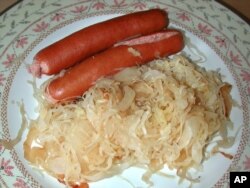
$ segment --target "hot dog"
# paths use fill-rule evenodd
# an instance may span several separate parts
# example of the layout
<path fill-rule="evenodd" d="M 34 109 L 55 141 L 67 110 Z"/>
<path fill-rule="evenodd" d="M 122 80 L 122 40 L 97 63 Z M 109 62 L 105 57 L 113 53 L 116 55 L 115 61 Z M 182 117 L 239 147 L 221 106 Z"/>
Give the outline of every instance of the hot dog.
<path fill-rule="evenodd" d="M 58 73 L 62 70 L 67 68 L 92 55 L 105 49 L 110 47 L 116 43 L 120 41 L 124 40 L 128 38 L 135 37 L 152 33 L 161 30 L 167 26 L 169 22 L 168 19 L 167 14 L 164 10 L 158 9 L 154 9 L 150 10 L 144 11 L 128 14 L 116 18 L 92 25 L 76 32 L 60 40 L 45 48 L 40 51 L 35 55 L 34 60 L 32 64 L 29 68 L 29 70 L 34 76 L 39 77 L 43 74 L 50 75 Z"/>
<path fill-rule="evenodd" d="M 46 88 L 46 96 L 49 101 L 53 102 L 63 101 L 67 100 L 74 99 L 80 96 L 94 84 L 97 79 L 103 76 L 113 74 L 122 69 L 123 68 L 143 64 L 148 62 L 156 58 L 160 58 L 166 56 L 176 53 L 183 49 L 184 45 L 184 42 L 182 34 L 180 31 L 171 29 L 146 36 L 140 37 L 135 40 L 128 41 L 125 45 L 121 43 L 121 44 L 117 46 L 106 50 L 87 59 L 71 68 L 66 71 L 64 75 L 56 78 L 49 83 Z"/>

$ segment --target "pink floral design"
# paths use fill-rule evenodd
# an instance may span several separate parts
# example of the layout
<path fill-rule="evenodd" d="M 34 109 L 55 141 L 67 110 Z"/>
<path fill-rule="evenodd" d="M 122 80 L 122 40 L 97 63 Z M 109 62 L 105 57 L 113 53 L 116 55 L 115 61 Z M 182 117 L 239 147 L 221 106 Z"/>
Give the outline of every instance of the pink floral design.
<path fill-rule="evenodd" d="M 9 165 L 10 161 L 10 160 L 5 161 L 5 160 L 6 159 L 2 158 L 0 169 L 1 172 L 3 170 L 5 174 L 9 176 L 13 176 L 12 170 L 14 169 L 14 166 Z"/>
<path fill-rule="evenodd" d="M 215 42 L 219 45 L 220 49 L 222 47 L 225 47 L 226 49 L 227 46 L 225 38 L 224 38 L 220 36 L 215 36 L 215 40 L 217 40 Z"/>
<path fill-rule="evenodd" d="M 36 27 L 32 30 L 36 32 L 41 32 L 48 28 L 49 24 L 44 22 L 43 20 L 41 23 L 36 24 Z"/>
<path fill-rule="evenodd" d="M 190 21 L 191 20 L 189 16 L 188 17 L 187 13 L 183 12 L 181 13 L 177 13 L 178 19 L 182 20 L 183 21 Z"/>
<path fill-rule="evenodd" d="M 104 9 L 105 8 L 105 4 L 101 2 L 96 2 L 93 6 L 93 8 L 97 10 Z"/>
<path fill-rule="evenodd" d="M 133 3 L 135 4 L 133 5 L 135 9 L 144 10 L 146 8 L 146 4 L 142 2 L 135 2 L 137 3 Z"/>
<path fill-rule="evenodd" d="M 250 85 L 247 89 L 247 92 L 249 96 L 250 94 Z"/>
<path fill-rule="evenodd" d="M 12 185 L 16 188 L 30 188 L 24 180 L 19 178 L 16 178 L 16 182 Z"/>
<path fill-rule="evenodd" d="M 59 22 L 60 20 L 65 18 L 64 15 L 66 14 L 62 13 L 56 13 L 51 19 L 52 21 L 56 21 Z"/>
<path fill-rule="evenodd" d="M 248 72 L 244 70 L 242 70 L 240 75 L 242 76 L 244 82 L 245 81 L 249 81 L 250 83 L 250 72 Z"/>
<path fill-rule="evenodd" d="M 208 34 L 206 35 L 211 35 L 212 29 L 207 26 L 209 25 L 204 24 L 204 25 L 201 23 L 198 24 L 198 29 L 203 33 Z"/>
<path fill-rule="evenodd" d="M 238 54 L 236 55 L 235 56 L 231 50 L 229 53 L 229 54 L 231 61 L 236 64 L 240 66 L 241 66 L 241 59 L 240 59 Z"/>
<path fill-rule="evenodd" d="M 81 13 L 85 11 L 85 9 L 86 11 L 88 7 L 86 6 L 80 5 L 82 6 L 75 6 L 75 9 L 73 10 L 71 10 L 71 12 L 79 14 L 77 13 Z"/>
<path fill-rule="evenodd" d="M 155 8 L 158 9 L 162 9 L 162 7 L 158 5 L 156 5 Z M 168 8 L 167 7 L 163 9 L 166 10 L 164 11 L 168 12 Z"/>
<path fill-rule="evenodd" d="M 121 1 L 117 0 L 114 0 L 114 5 L 115 3 L 114 7 L 122 7 L 127 5 L 125 2 L 125 0 L 119 0 Z"/>
<path fill-rule="evenodd" d="M 11 65 L 11 64 L 13 61 L 15 57 L 15 55 L 13 54 L 7 54 L 7 60 L 3 62 L 3 66 L 4 64 L 5 68 L 9 68 Z"/>
<path fill-rule="evenodd" d="M 243 161 L 245 171 L 246 170 L 250 170 L 250 156 L 248 157 L 249 156 L 245 156 L 245 159 L 247 160 Z"/>
<path fill-rule="evenodd" d="M 28 38 L 26 37 L 21 37 L 21 38 L 17 40 L 16 47 L 17 48 L 22 47 L 20 48 L 24 48 L 25 45 L 28 44 Z"/>
<path fill-rule="evenodd" d="M 4 86 L 3 85 L 3 82 L 5 79 L 3 74 L 0 74 L 0 85 Z"/>

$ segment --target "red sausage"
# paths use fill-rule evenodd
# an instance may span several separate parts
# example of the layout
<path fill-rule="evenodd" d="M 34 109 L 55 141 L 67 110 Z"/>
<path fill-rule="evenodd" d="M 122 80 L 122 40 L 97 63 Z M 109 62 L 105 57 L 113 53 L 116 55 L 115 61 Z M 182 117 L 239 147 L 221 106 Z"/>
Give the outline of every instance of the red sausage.
<path fill-rule="evenodd" d="M 164 10 L 158 9 L 153 9 L 151 10 L 143 11 L 129 14 L 115 18 L 99 23 L 93 25 L 85 28 L 72 34 L 65 38 L 45 48 L 40 51 L 35 55 L 33 63 L 29 68 L 30 71 L 34 76 L 39 77 L 43 74 L 50 75 L 58 73 L 62 70 L 71 66 L 90 56 L 107 48 L 111 47 L 116 43 L 125 39 L 139 36 L 149 34 L 154 32 L 159 31 L 166 27 L 169 23 L 167 14 Z"/>
<path fill-rule="evenodd" d="M 149 35 L 149 36 L 140 37 L 137 39 L 143 43 L 139 43 L 134 40 L 128 45 L 122 45 L 111 48 L 104 51 L 103 52 L 89 58 L 71 68 L 66 71 L 64 75 L 56 78 L 49 83 L 46 88 L 46 96 L 49 101 L 54 103 L 56 102 L 74 99 L 80 96 L 94 84 L 96 80 L 103 76 L 113 74 L 122 69 L 123 68 L 137 65 L 146 63 L 156 58 L 160 58 L 166 56 L 176 53 L 182 50 L 184 46 L 184 42 L 182 34 L 180 31 L 172 29 Z M 151 37 L 156 41 L 150 41 Z M 148 42 L 145 41 L 149 40 Z"/>

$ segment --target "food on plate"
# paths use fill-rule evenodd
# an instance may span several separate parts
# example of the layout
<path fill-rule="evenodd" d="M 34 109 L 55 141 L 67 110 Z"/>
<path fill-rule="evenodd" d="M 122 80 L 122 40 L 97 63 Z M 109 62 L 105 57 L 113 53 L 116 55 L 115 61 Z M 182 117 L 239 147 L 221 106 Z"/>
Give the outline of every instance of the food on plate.
<path fill-rule="evenodd" d="M 35 55 L 33 63 L 29 68 L 29 69 L 34 76 L 39 77 L 43 74 L 50 75 L 58 73 L 62 70 L 69 67 L 90 56 L 105 49 L 110 47 L 116 43 L 126 39 L 139 36 L 148 34 L 159 31 L 168 26 L 168 17 L 166 11 L 159 9 L 153 9 L 151 10 L 141 11 L 125 15 L 118 17 L 99 23 L 90 26 L 82 29 L 56 42 L 45 48 L 40 51 Z"/>
<path fill-rule="evenodd" d="M 214 137 L 221 136 L 221 140 L 227 141 L 226 130 L 230 121 L 229 116 L 231 108 L 230 85 L 222 81 L 218 72 L 208 71 L 188 61 L 184 56 L 177 56 L 155 60 L 147 64 L 126 68 L 115 74 L 101 78 L 77 100 L 60 103 L 52 104 L 41 98 L 39 102 L 39 118 L 30 121 L 30 128 L 24 146 L 24 154 L 26 159 L 36 166 L 43 169 L 51 175 L 68 185 L 81 183 L 85 186 L 89 183 L 113 176 L 132 166 L 143 166 L 148 169 L 143 178 L 148 183 L 151 174 L 159 171 L 165 166 L 176 170 L 179 177 L 195 180 L 188 173 L 191 167 L 198 169 L 206 158 L 207 146 Z"/>
<path fill-rule="evenodd" d="M 163 31 L 119 43 L 115 47 L 108 49 L 85 60 L 64 72 L 63 74 L 51 80 L 46 88 L 46 95 L 48 100 L 52 102 L 59 102 L 67 100 L 71 100 L 81 96 L 84 92 L 88 90 L 90 86 L 94 84 L 96 80 L 103 76 L 113 74 L 123 68 L 142 64 L 146 63 L 156 58 L 160 58 L 168 56 L 176 53 L 182 50 L 184 46 L 184 40 L 181 32 L 177 30 L 173 29 L 168 29 Z"/>

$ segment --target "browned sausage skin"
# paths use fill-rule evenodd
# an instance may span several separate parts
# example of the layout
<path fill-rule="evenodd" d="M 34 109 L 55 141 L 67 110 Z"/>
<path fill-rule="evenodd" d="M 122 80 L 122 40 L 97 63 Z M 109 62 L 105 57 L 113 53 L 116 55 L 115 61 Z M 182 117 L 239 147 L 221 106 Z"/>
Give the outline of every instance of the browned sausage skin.
<path fill-rule="evenodd" d="M 142 35 L 144 35 L 159 31 L 168 26 L 168 22 L 169 23 L 167 14 L 164 10 L 158 9 L 153 9 L 151 10 L 143 11 L 129 14 L 121 16 L 99 23 L 90 26 L 76 32 L 54 43 L 38 52 L 35 56 L 32 64 L 29 68 L 30 71 L 34 76 L 39 77 L 43 74 L 50 75 L 58 73 L 62 70 L 67 68 L 96 53 L 101 51 L 112 46 L 116 43 L 125 39 Z"/>
<path fill-rule="evenodd" d="M 133 66 L 146 63 L 156 58 L 164 57 L 178 52 L 183 49 L 184 45 L 183 37 L 181 32 L 177 30 L 172 29 L 153 34 L 137 38 L 137 39 L 129 41 L 117 46 L 104 51 L 103 52 L 89 58 L 70 69 L 66 71 L 64 75 L 53 80 L 49 83 L 46 89 L 46 95 L 49 101 L 54 102 L 63 101 L 73 99 L 80 96 L 94 84 L 97 79 L 103 76 L 113 74 L 122 68 Z M 152 41 L 151 38 L 158 38 Z"/>

